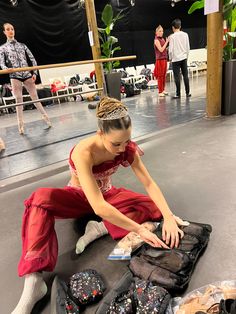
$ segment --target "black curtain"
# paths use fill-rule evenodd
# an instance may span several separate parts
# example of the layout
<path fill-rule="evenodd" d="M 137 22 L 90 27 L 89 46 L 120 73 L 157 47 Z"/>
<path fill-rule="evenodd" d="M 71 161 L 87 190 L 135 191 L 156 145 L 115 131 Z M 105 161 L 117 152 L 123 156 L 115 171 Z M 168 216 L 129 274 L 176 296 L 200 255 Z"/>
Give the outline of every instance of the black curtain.
<path fill-rule="evenodd" d="M 79 6 L 79 0 L 18 0 L 18 6 L 12 7 L 9 0 L 1 0 L 0 11 L 0 24 L 8 22 L 15 26 L 17 40 L 26 44 L 30 49 L 34 55 L 39 65 L 90 59 L 92 58 L 87 32 L 88 33 L 85 9 Z M 192 15 L 186 14 L 191 3 L 190 1 L 184 1 L 178 2 L 173 9 L 169 0 L 135 0 L 135 6 L 131 6 L 129 0 L 95 0 L 97 19 L 98 26 L 102 26 L 101 19 L 101 13 L 105 5 L 109 2 L 113 7 L 115 12 L 124 10 L 125 17 L 117 23 L 113 34 L 118 37 L 120 45 L 122 49 L 117 55 L 137 55 L 137 60 L 123 63 L 121 66 L 146 64 L 154 62 L 154 55 L 153 46 L 154 32 L 157 25 L 161 24 L 165 31 L 165 37 L 171 33 L 171 21 L 175 18 L 181 18 L 183 30 L 189 34 L 190 39 L 191 49 L 204 47 L 206 44 L 206 20 L 202 11 L 197 12 Z M 0 44 L 2 44 L 7 40 L 1 31 L 0 38 Z M 7 77 L 0 75 L 0 84 Z"/>
<path fill-rule="evenodd" d="M 181 1 L 177 3 L 172 8 L 170 0 L 135 0 L 135 6 L 131 6 L 128 0 L 112 0 L 110 2 L 116 11 L 123 9 L 126 15 L 125 18 L 118 22 L 116 27 L 114 30 L 116 35 L 119 39 L 119 43 L 123 50 L 118 54 L 123 55 L 128 55 L 130 54 L 138 56 L 136 60 L 128 61 L 123 63 L 123 66 L 127 66 L 147 64 L 155 62 L 155 58 L 153 44 L 156 27 L 161 24 L 164 29 L 164 36 L 168 36 L 172 33 L 171 26 L 171 22 L 176 18 L 180 18 L 182 22 L 182 30 L 188 33 L 190 41 L 190 45 L 191 49 L 202 48 L 206 46 L 206 18 L 203 13 L 203 10 L 198 10 L 191 15 L 187 13 L 192 1 Z"/>

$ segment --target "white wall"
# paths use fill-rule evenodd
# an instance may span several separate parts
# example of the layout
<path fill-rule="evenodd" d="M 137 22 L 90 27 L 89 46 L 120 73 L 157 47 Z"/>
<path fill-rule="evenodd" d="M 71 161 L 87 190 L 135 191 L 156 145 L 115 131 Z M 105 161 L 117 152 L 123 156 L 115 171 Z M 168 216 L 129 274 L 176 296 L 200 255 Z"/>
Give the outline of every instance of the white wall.
<path fill-rule="evenodd" d="M 64 77 L 67 76 L 73 76 L 76 74 L 83 74 L 87 73 L 89 75 L 95 68 L 93 63 L 89 64 L 81 65 L 76 65 L 64 67 L 54 68 L 49 69 L 45 69 L 39 70 L 40 75 L 42 84 L 45 85 L 50 85 L 50 83 L 49 79 L 51 78 L 55 78 L 60 77 L 64 82 Z"/>
<path fill-rule="evenodd" d="M 189 52 L 188 61 L 189 63 L 197 61 L 202 62 L 207 62 L 207 49 L 205 48 L 201 48 L 197 49 L 191 49 Z"/>

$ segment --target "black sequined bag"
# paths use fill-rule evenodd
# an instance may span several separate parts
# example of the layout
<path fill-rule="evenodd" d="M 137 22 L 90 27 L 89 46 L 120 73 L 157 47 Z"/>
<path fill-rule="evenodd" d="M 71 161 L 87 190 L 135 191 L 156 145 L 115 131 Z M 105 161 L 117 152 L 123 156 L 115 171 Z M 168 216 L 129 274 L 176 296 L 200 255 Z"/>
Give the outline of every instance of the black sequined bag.
<path fill-rule="evenodd" d="M 150 314 L 148 313 L 157 314 L 162 314 L 166 313 L 166 310 L 171 298 L 171 297 L 167 290 L 148 281 L 139 279 L 135 280 L 134 296 L 136 303 L 136 309 L 135 313 L 138 314 Z"/>
<path fill-rule="evenodd" d="M 129 290 L 121 293 L 113 299 L 106 313 L 107 314 L 134 314 L 132 313 L 141 314 L 164 314 L 170 301 L 171 297 L 167 290 L 161 287 L 156 285 L 149 281 L 138 279 L 140 278 L 134 278 L 134 282 L 130 286 Z"/>
<path fill-rule="evenodd" d="M 102 297 L 105 290 L 106 289 L 103 281 L 101 277 L 96 271 L 92 269 L 88 269 L 81 272 L 75 274 L 70 278 L 69 282 L 69 286 L 68 293 L 70 297 L 76 304 L 81 305 L 88 305 L 95 302 L 99 301 Z"/>

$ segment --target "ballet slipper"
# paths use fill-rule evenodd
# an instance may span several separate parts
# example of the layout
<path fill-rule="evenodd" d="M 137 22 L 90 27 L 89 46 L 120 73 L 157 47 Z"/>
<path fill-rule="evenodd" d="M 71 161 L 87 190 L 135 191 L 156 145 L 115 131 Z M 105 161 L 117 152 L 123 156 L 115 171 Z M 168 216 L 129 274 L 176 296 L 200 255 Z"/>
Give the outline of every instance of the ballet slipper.
<path fill-rule="evenodd" d="M 24 134 L 24 122 L 22 121 L 18 121 L 18 126 L 19 134 L 22 135 Z"/>
<path fill-rule="evenodd" d="M 47 114 L 43 114 L 42 117 L 42 118 L 46 123 L 49 128 L 53 127 L 52 126 L 52 124 Z"/>

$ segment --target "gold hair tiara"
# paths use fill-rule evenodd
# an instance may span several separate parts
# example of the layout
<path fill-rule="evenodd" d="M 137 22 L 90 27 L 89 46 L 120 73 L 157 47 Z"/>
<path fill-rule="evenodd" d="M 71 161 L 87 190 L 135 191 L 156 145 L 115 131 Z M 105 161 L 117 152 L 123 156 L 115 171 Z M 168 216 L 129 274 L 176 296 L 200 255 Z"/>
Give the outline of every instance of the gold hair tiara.
<path fill-rule="evenodd" d="M 124 107 L 118 107 L 118 108 L 104 116 L 105 117 L 97 118 L 100 120 L 114 120 L 122 118 L 126 116 L 128 116 L 128 112 L 126 108 Z"/>

